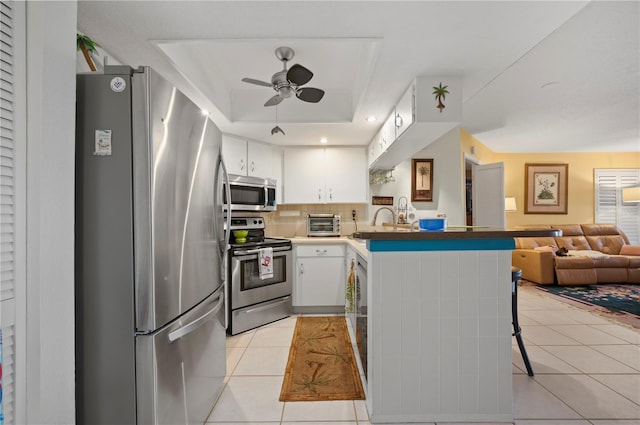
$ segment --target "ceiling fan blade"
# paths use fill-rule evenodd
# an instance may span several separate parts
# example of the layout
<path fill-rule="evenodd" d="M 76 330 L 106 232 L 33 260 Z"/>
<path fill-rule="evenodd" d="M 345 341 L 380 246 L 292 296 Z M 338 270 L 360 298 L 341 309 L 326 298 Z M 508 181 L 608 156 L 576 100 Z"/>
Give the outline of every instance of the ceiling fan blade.
<path fill-rule="evenodd" d="M 264 105 L 265 107 L 279 105 L 277 104 L 281 103 L 284 98 L 283 97 L 276 94 L 267 101 Z"/>
<path fill-rule="evenodd" d="M 320 101 L 323 97 L 325 92 L 320 89 L 308 87 L 303 88 L 299 88 L 296 93 L 296 96 L 300 99 L 307 102 L 316 103 Z"/>
<path fill-rule="evenodd" d="M 305 84 L 310 81 L 313 76 L 312 72 L 306 68 L 298 64 L 294 64 L 287 72 L 287 80 L 292 83 L 298 86 Z"/>
<path fill-rule="evenodd" d="M 247 83 L 254 84 L 267 87 L 272 87 L 272 84 L 267 82 L 250 78 L 243 78 L 242 81 Z"/>

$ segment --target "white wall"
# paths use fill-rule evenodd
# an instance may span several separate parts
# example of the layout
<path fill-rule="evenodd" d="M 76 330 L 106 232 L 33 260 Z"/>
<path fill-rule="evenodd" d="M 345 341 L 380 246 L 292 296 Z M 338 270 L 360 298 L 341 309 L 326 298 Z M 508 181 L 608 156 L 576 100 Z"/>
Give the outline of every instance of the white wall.
<path fill-rule="evenodd" d="M 390 183 L 370 186 L 370 196 L 394 196 L 394 208 L 397 208 L 399 197 L 404 196 L 408 199 L 409 206 L 413 206 L 417 211 L 432 211 L 447 214 L 447 225 L 466 225 L 464 195 L 464 188 L 460 141 L 460 128 L 455 128 L 422 150 L 413 155 L 412 158 L 433 158 L 433 202 L 411 202 L 411 158 L 397 165 L 392 173 L 396 181 Z M 390 222 L 390 217 L 384 216 L 385 212 L 380 212 L 377 222 Z M 371 205 L 369 211 L 369 218 L 373 217 L 373 212 L 380 207 Z"/>
<path fill-rule="evenodd" d="M 74 285 L 74 157 L 75 135 L 75 92 L 77 3 L 73 1 L 60 2 L 26 2 L 27 100 L 27 195 L 27 336 L 26 369 L 26 424 L 75 424 Z"/>

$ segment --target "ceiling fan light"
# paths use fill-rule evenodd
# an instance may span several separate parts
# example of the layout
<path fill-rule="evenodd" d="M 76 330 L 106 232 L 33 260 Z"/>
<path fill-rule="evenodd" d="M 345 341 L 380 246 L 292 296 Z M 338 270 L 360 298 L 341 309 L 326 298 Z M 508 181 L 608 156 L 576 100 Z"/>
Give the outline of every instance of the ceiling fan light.
<path fill-rule="evenodd" d="M 285 135 L 285 133 L 277 124 L 271 131 L 271 135 L 276 135 L 274 134 L 281 133 L 283 135 Z"/>
<path fill-rule="evenodd" d="M 284 86 L 279 88 L 278 92 L 281 97 L 287 98 L 291 97 L 294 93 L 293 89 L 289 86 Z"/>

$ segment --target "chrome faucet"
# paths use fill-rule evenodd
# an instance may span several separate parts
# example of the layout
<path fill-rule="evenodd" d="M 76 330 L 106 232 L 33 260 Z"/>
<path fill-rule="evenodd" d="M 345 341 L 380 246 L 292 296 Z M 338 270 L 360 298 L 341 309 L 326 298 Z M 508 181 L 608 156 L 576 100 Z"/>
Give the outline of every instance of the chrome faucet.
<path fill-rule="evenodd" d="M 392 208 L 386 207 L 382 207 L 375 211 L 371 224 L 373 226 L 375 226 L 378 213 L 382 210 L 388 210 L 392 215 L 393 230 L 396 231 L 397 229 L 396 215 Z"/>

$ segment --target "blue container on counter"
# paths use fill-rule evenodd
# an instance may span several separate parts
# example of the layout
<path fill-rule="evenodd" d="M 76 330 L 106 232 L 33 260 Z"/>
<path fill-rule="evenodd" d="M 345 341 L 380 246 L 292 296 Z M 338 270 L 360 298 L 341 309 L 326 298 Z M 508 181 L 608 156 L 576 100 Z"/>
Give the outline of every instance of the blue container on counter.
<path fill-rule="evenodd" d="M 445 230 L 446 226 L 446 218 L 429 218 L 425 219 L 419 219 L 419 231 L 441 231 Z"/>

